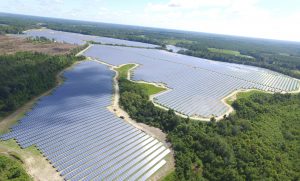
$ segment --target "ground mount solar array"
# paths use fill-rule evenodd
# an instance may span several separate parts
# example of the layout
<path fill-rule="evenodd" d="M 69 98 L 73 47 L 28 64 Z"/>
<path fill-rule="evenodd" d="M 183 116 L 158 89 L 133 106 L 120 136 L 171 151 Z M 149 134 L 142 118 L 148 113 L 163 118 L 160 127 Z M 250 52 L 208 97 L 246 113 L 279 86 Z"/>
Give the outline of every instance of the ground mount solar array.
<path fill-rule="evenodd" d="M 213 116 L 217 117 L 221 117 L 230 110 L 229 106 L 225 104 L 223 99 L 235 91 L 243 89 L 255 89 L 272 92 L 289 92 L 298 91 L 300 87 L 300 81 L 276 72 L 261 68 L 250 66 L 229 63 L 219 62 L 193 57 L 156 49 L 148 49 L 158 47 L 150 44 L 93 36 L 57 31 L 46 29 L 40 30 L 31 30 L 26 32 L 26 36 L 42 36 L 62 42 L 82 44 L 87 40 L 93 40 L 98 42 L 131 46 L 147 47 L 147 49 L 130 47 L 113 46 L 103 45 L 95 45 L 84 53 L 84 55 L 95 58 L 112 65 L 117 66 L 122 64 L 135 63 L 141 65 L 134 70 L 132 78 L 134 80 L 165 84 L 170 90 L 155 96 L 153 101 L 157 104 L 167 108 L 170 108 L 181 114 L 191 117 L 209 118 Z"/>
<path fill-rule="evenodd" d="M 62 42 L 66 42 L 72 44 L 84 45 L 87 41 L 93 41 L 98 43 L 107 44 L 132 46 L 135 47 L 151 48 L 160 47 L 157 45 L 146 43 L 131 41 L 112 38 L 106 37 L 102 37 L 90 35 L 86 35 L 75 33 L 66 32 L 53 30 L 49 29 L 31 29 L 33 30 L 29 30 L 25 31 L 23 35 L 20 36 L 33 37 L 45 37 L 51 40 L 54 39 L 55 41 Z"/>
<path fill-rule="evenodd" d="M 228 111 L 229 107 L 221 100 L 236 90 L 245 89 L 255 89 L 273 92 L 289 92 L 299 90 L 300 84 L 299 80 L 266 69 L 243 65 L 219 62 L 193 57 L 169 52 L 162 50 L 112 46 L 94 45 L 83 54 L 116 66 L 122 64 L 135 63 L 141 65 L 133 71 L 132 80 L 160 83 L 166 84 L 171 90 L 154 97 L 154 102 L 168 108 L 171 108 L 180 113 L 192 117 L 194 116 L 199 117 L 223 116 Z"/>
<path fill-rule="evenodd" d="M 10 132 L 1 136 L 2 141 L 14 138 L 23 149 L 34 144 L 66 180 L 145 180 L 152 176 L 156 171 L 166 164 L 165 157 L 171 152 L 161 142 L 121 119 L 106 108 L 112 103 L 113 83 L 113 76 L 116 74 L 106 66 L 94 61 L 85 61 L 76 65 L 71 69 L 64 72 L 65 82 L 54 90 L 51 95 L 45 96 L 40 99 L 35 107 L 29 112 L 17 124 L 12 127 Z"/>
<path fill-rule="evenodd" d="M 235 91 L 243 89 L 255 89 L 272 92 L 289 92 L 298 91 L 300 87 L 300 81 L 276 72 L 261 68 L 243 65 L 213 61 L 179 54 L 157 49 L 150 49 L 157 47 L 156 45 L 109 38 L 57 31 L 45 29 L 33 30 L 26 31 L 26 36 L 42 36 L 62 42 L 81 44 L 88 40 L 92 40 L 98 42 L 130 46 L 137 46 L 141 48 L 101 45 L 95 45 L 84 53 L 87 56 L 92 57 L 112 65 L 117 66 L 122 64 L 135 63 L 141 65 L 135 69 L 132 78 L 134 80 L 165 84 L 170 90 L 155 96 L 153 102 L 164 107 L 173 109 L 177 112 L 190 117 L 208 118 L 213 117 L 221 117 L 229 111 L 230 107 L 224 102 L 224 98 Z M 183 49 L 175 46 L 167 46 L 172 49 Z"/>

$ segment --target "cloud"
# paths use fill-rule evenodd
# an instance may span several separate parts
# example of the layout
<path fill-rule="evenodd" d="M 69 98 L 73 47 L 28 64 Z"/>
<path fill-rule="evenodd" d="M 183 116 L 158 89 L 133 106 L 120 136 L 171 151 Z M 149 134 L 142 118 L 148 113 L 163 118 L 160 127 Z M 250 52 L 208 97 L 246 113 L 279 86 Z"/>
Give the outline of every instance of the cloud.
<path fill-rule="evenodd" d="M 172 0 L 165 3 L 148 3 L 146 9 L 148 8 L 150 10 L 170 10 L 173 8 L 190 9 L 194 9 L 212 7 L 224 7 L 229 6 L 233 3 L 238 2 L 237 0 L 221 0 L 223 1 L 217 0 Z M 254 1 L 255 0 L 250 0 L 252 1 Z M 250 1 L 249 0 L 245 0 L 248 1 Z"/>
<path fill-rule="evenodd" d="M 222 0 L 224 1 L 216 0 L 171 0 L 164 3 L 150 3 L 146 5 L 143 17 L 144 17 L 144 22 L 150 22 L 160 27 L 167 27 L 167 28 L 187 30 L 216 33 L 267 38 L 274 38 L 281 39 L 296 40 L 300 41 L 300 34 L 295 32 L 300 32 L 300 17 L 298 11 L 297 13 L 277 14 L 279 11 L 263 8 L 260 4 L 260 0 Z M 150 24 L 144 23 L 143 25 L 148 25 Z"/>
<path fill-rule="evenodd" d="M 278 3 L 278 1 L 258 0 L 168 0 L 164 2 L 147 3 L 136 5 L 134 4 L 129 6 L 125 2 L 113 2 L 106 0 L 88 0 L 78 0 L 74 1 L 70 0 L 11 0 L 1 2 L 0 11 L 7 12 L 43 16 L 105 22 L 110 23 L 116 23 L 165 28 L 187 30 L 225 34 L 270 38 L 294 40 L 300 41 L 300 14 L 298 8 L 300 4 L 298 0 L 289 0 L 285 3 Z M 281 8 L 282 4 L 286 7 Z M 263 7 L 262 2 L 266 4 Z"/>

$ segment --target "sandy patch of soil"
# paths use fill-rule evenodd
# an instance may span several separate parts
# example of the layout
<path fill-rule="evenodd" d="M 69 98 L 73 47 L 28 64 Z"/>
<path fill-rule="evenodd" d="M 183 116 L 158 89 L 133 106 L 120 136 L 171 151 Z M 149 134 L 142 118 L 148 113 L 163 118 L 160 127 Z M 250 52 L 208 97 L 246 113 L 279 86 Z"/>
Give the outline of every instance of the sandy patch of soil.
<path fill-rule="evenodd" d="M 38 151 L 33 147 L 22 149 L 20 148 L 15 141 L 9 140 L 10 141 L 0 142 L 0 154 L 10 155 L 10 153 L 18 154 L 23 163 L 22 165 L 23 165 L 29 175 L 36 181 L 50 181 L 48 180 L 57 181 L 62 181 L 63 179 L 59 174 L 40 153 L 39 155 Z"/>

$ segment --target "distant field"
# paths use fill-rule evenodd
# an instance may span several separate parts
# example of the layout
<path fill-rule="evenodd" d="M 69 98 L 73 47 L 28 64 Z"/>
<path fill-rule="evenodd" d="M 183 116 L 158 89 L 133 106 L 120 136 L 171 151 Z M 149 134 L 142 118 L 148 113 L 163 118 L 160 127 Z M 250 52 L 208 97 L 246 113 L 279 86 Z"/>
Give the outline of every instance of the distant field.
<path fill-rule="evenodd" d="M 231 55 L 242 57 L 249 58 L 253 58 L 253 57 L 246 55 L 240 54 L 240 52 L 232 50 L 225 49 L 209 48 L 208 49 L 209 51 L 215 53 L 219 53 Z"/>
<path fill-rule="evenodd" d="M 44 53 L 52 55 L 60 55 L 68 53 L 73 49 L 79 46 L 75 45 L 60 43 L 49 42 L 43 43 L 34 42 L 26 39 L 12 36 L 0 35 L 0 55 L 3 54 L 13 54 L 20 51 L 28 51 Z"/>
<path fill-rule="evenodd" d="M 300 77 L 300 71 L 298 70 L 294 70 L 292 71 L 295 75 L 299 75 Z"/>
<path fill-rule="evenodd" d="M 189 44 L 191 44 L 195 41 L 190 40 L 180 39 L 166 39 L 168 40 L 164 40 L 164 43 L 167 45 L 172 45 L 176 46 L 176 44 L 184 43 Z"/>

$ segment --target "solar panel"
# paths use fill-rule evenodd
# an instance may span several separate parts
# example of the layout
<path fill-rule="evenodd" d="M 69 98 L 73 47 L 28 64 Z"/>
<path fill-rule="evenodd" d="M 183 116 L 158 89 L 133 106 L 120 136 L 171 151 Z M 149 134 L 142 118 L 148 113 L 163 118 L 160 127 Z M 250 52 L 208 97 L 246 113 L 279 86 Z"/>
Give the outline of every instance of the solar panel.
<path fill-rule="evenodd" d="M 195 116 L 208 118 L 212 116 L 222 116 L 230 109 L 221 100 L 236 90 L 245 89 L 255 89 L 276 92 L 289 92 L 299 90 L 300 84 L 299 80 L 266 69 L 243 65 L 213 61 L 154 49 L 146 49 L 127 47 L 121 47 L 102 45 L 95 45 L 83 53 L 87 56 L 92 57 L 116 66 L 123 64 L 134 63 L 141 65 L 135 69 L 132 78 L 133 80 L 167 84 L 165 85 L 172 90 L 159 94 L 154 97 L 154 102 L 160 105 L 174 110 L 187 116 Z"/>
<path fill-rule="evenodd" d="M 65 83 L 60 86 L 50 95 L 41 98 L 34 108 L 16 125 L 11 128 L 11 132 L 1 136 L 2 140 L 15 138 L 20 145 L 25 148 L 34 144 L 65 179 L 74 180 L 108 176 L 112 173 L 117 172 L 122 166 L 122 169 L 130 169 L 134 164 L 139 161 L 148 154 L 145 150 L 149 150 L 155 145 L 159 145 L 161 148 L 166 149 L 160 142 L 121 119 L 117 117 L 106 108 L 111 104 L 113 90 L 112 79 L 115 73 L 105 66 L 94 61 L 85 61 L 76 65 L 71 69 L 63 73 L 66 78 Z"/>

